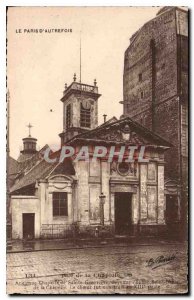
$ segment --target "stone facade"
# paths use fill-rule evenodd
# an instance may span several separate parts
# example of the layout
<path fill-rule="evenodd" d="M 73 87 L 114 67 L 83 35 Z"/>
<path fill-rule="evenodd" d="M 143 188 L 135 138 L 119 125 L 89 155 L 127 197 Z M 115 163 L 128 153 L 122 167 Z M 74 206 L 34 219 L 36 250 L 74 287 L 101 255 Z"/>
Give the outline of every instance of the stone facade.
<path fill-rule="evenodd" d="M 73 172 L 68 166 L 66 161 L 48 167 L 48 172 L 45 173 L 46 165 L 41 166 L 41 162 L 37 162 L 30 172 L 12 187 L 11 211 L 12 219 L 12 238 L 42 238 L 73 237 L 76 229 L 77 235 L 88 236 L 94 236 L 102 234 L 107 236 L 116 235 L 139 236 L 164 234 L 167 230 L 165 220 L 165 209 L 166 211 L 164 188 L 164 152 L 169 149 L 170 144 L 128 118 L 105 123 L 95 129 L 76 136 L 69 141 L 69 145 L 75 146 L 78 153 L 83 145 L 89 147 L 90 159 L 86 161 L 82 159 L 71 161 Z M 92 160 L 92 149 L 96 145 L 107 147 L 109 154 L 111 146 L 117 143 L 117 147 L 115 151 L 117 159 L 109 162 L 106 156 L 96 160 Z M 134 156 L 134 162 L 125 162 L 126 158 L 121 162 L 118 161 L 118 148 L 124 145 L 127 147 L 132 146 L 138 146 Z M 55 193 L 65 195 L 67 203 L 66 214 L 55 216 L 54 209 Z M 24 195 L 28 189 L 30 173 L 38 174 L 37 167 L 42 173 L 34 178 L 34 195 Z M 145 146 L 145 153 L 146 161 L 139 161 L 140 146 Z M 26 218 L 32 218 L 31 231 L 26 233 L 25 225 L 30 226 Z M 28 185 L 24 190 L 21 180 Z M 100 200 L 102 194 L 104 201 Z"/>
<path fill-rule="evenodd" d="M 145 24 L 131 39 L 131 43 L 125 53 L 123 89 L 124 93 L 124 115 L 128 115 L 148 128 L 156 132 L 171 142 L 175 146 L 166 155 L 167 163 L 166 176 L 174 178 L 180 178 L 180 171 L 179 160 L 180 156 L 179 141 L 180 140 L 179 131 L 183 129 L 182 140 L 183 148 L 186 144 L 184 138 L 186 134 L 181 124 L 180 111 L 184 111 L 185 119 L 188 114 L 188 105 L 187 101 L 188 91 L 188 30 L 187 12 L 174 8 L 172 8 L 160 14 L 154 19 Z M 180 86 L 182 86 L 182 91 L 180 94 Z M 141 73 L 141 78 L 138 77 Z"/>
<path fill-rule="evenodd" d="M 112 163 L 105 161 L 90 162 L 80 161 L 75 164 L 76 176 L 68 176 L 61 174 L 51 176 L 44 180 L 40 180 L 36 186 L 36 196 L 13 195 L 11 203 L 12 227 L 12 239 L 23 239 L 23 214 L 34 214 L 34 238 L 40 238 L 63 237 L 65 232 L 70 229 L 72 230 L 69 225 L 78 224 L 80 228 L 85 228 L 84 231 L 89 226 L 93 227 L 93 233 L 95 233 L 95 228 L 101 227 L 102 223 L 102 219 L 100 207 L 100 199 L 99 197 L 102 191 L 105 197 L 104 209 L 104 225 L 110 232 L 120 234 L 126 234 L 128 229 L 131 236 L 141 234 L 157 234 L 161 232 L 161 227 L 165 227 L 165 222 L 164 213 L 165 209 L 164 192 L 164 160 L 155 155 L 149 163 L 141 163 L 137 164 L 136 172 L 130 172 L 126 175 L 121 175 L 117 170 L 118 163 L 114 162 L 115 167 L 113 172 Z M 118 196 L 121 204 L 125 193 L 131 203 L 129 210 L 129 224 L 125 226 L 122 221 L 117 229 L 115 225 L 115 212 L 119 207 L 115 200 Z M 68 212 L 68 216 L 53 216 L 53 192 L 67 192 Z"/>
<path fill-rule="evenodd" d="M 63 131 L 60 135 L 61 139 L 61 143 L 62 145 L 72 138 L 74 136 L 87 130 L 96 128 L 98 124 L 98 99 L 101 95 L 98 92 L 98 88 L 96 85 L 96 81 L 94 86 L 90 85 L 81 84 L 74 81 L 70 86 L 65 88 L 61 101 L 63 102 Z M 92 124 L 82 124 L 81 119 L 81 105 L 85 109 L 90 111 L 90 120 L 87 120 Z"/>
<path fill-rule="evenodd" d="M 123 104 L 123 112 L 126 117 L 127 115 L 144 126 L 152 130 L 172 143 L 173 147 L 165 153 L 165 160 L 166 164 L 165 171 L 165 179 L 177 180 L 178 184 L 183 187 L 177 194 L 182 194 L 182 216 L 185 220 L 185 208 L 187 200 L 188 184 L 188 12 L 184 9 L 173 7 L 167 7 L 160 10 L 156 17 L 145 24 L 131 37 L 129 46 L 125 52 L 123 86 L 124 99 Z"/>
<path fill-rule="evenodd" d="M 12 238 L 55 238 L 62 237 L 118 235 L 136 236 L 171 235 L 171 223 L 178 230 L 177 222 L 179 223 L 181 215 L 180 204 L 181 197 L 180 184 L 180 175 L 184 169 L 186 174 L 187 162 L 187 58 L 185 54 L 187 42 L 186 21 L 186 12 L 175 8 L 169 8 L 161 11 L 156 18 L 147 23 L 136 33 L 132 36 L 130 46 L 125 52 L 124 75 L 124 115 L 118 120 L 114 117 L 98 127 L 98 99 L 100 95 L 95 81 L 93 86 L 75 82 L 77 77 L 69 87 L 65 86 L 62 99 L 63 105 L 63 130 L 60 134 L 61 146 L 66 145 L 72 146 L 77 154 L 83 146 L 89 147 L 89 160 L 68 160 L 51 164 L 45 161 L 39 153 L 32 157 L 17 176 L 11 190 Z M 116 159 L 110 161 L 105 157 L 94 160 L 90 159 L 94 146 L 102 146 L 109 150 L 113 145 L 117 151 L 123 147 L 136 147 L 134 162 L 118 161 L 118 153 Z M 141 147 L 145 147 L 144 160 L 138 160 Z M 51 153 L 52 157 L 57 157 L 58 153 Z"/>
<path fill-rule="evenodd" d="M 23 214 L 34 214 L 35 216 L 34 231 L 34 237 L 39 239 L 40 235 L 40 222 L 41 218 L 40 213 L 40 202 L 38 198 L 34 196 L 30 196 L 20 195 L 18 196 L 12 196 L 11 201 L 11 207 L 12 225 L 13 223 L 12 230 L 12 238 L 15 239 L 23 239 Z"/>

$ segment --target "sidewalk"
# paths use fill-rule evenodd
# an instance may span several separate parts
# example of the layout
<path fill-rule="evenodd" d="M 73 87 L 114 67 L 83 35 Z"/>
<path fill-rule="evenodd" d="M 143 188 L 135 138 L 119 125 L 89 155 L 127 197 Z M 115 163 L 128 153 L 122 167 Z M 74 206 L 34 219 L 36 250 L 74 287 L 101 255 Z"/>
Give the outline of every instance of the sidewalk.
<path fill-rule="evenodd" d="M 179 244 L 181 241 L 173 240 L 164 240 L 153 238 L 143 238 L 139 239 L 132 237 L 113 237 L 115 238 L 98 239 L 100 238 L 94 239 L 79 239 L 75 240 L 71 239 L 63 239 L 41 240 L 32 240 L 28 241 L 20 240 L 9 240 L 7 243 L 7 253 L 27 252 L 38 251 L 63 250 L 70 249 L 96 248 L 101 247 L 111 247 L 115 246 L 119 247 L 140 246 L 144 246 L 164 244 Z"/>

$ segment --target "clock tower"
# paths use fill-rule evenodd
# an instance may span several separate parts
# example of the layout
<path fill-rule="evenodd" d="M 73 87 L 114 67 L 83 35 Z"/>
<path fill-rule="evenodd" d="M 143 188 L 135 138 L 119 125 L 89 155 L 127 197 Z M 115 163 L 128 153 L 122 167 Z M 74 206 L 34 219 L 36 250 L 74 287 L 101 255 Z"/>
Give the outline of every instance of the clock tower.
<path fill-rule="evenodd" d="M 65 85 L 65 89 L 63 93 L 63 97 L 60 99 L 63 103 L 63 132 L 59 134 L 61 141 L 61 146 L 67 142 L 76 135 L 89 130 L 96 128 L 98 125 L 98 99 L 101 95 L 98 93 L 98 89 L 96 80 L 94 80 L 94 85 L 89 85 L 76 82 L 76 74 L 74 74 L 73 82 L 69 86 Z"/>

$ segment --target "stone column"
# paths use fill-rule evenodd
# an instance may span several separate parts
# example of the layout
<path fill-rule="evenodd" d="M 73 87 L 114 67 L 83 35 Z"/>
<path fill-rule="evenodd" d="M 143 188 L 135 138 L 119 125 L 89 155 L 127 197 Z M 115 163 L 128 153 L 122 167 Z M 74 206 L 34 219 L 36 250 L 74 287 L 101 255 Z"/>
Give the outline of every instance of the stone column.
<path fill-rule="evenodd" d="M 41 181 L 39 185 L 40 193 L 39 191 L 40 203 L 40 227 L 41 225 L 46 223 L 46 216 L 47 212 L 46 205 L 46 192 L 45 187 L 46 183 L 42 182 Z"/>
<path fill-rule="evenodd" d="M 72 193 L 68 192 L 67 195 L 68 210 L 68 223 L 71 224 L 73 219 L 73 213 L 72 198 Z"/>
<path fill-rule="evenodd" d="M 50 190 L 48 194 L 46 209 L 47 209 L 46 215 L 47 217 L 47 224 L 52 224 L 53 222 L 53 198 L 52 193 Z"/>
<path fill-rule="evenodd" d="M 78 221 L 78 206 L 77 191 L 77 182 L 73 182 L 75 183 L 72 183 L 72 198 L 73 214 L 73 220 L 71 221 L 76 222 Z"/>
<path fill-rule="evenodd" d="M 139 218 L 139 190 L 137 190 L 137 193 L 133 193 L 132 196 L 132 220 L 133 224 L 138 224 Z"/>
<path fill-rule="evenodd" d="M 115 221 L 115 217 L 114 204 L 114 200 L 115 196 L 114 193 L 111 193 L 110 196 L 111 212 L 111 220 L 113 224 Z"/>
<path fill-rule="evenodd" d="M 147 165 L 146 163 L 142 163 L 138 166 L 140 166 L 140 202 L 139 200 L 140 206 L 140 223 L 145 223 L 147 220 Z"/>
<path fill-rule="evenodd" d="M 109 224 L 110 209 L 109 200 L 109 189 L 110 167 L 109 163 L 105 161 L 106 162 L 102 161 L 101 164 L 101 186 L 102 184 L 101 189 L 104 195 L 106 196 L 104 206 L 104 220 L 105 224 Z"/>
<path fill-rule="evenodd" d="M 164 166 L 165 165 L 161 164 L 159 165 L 158 166 L 158 224 L 164 225 L 165 223 L 164 210 L 165 212 L 165 205 L 164 188 Z"/>
<path fill-rule="evenodd" d="M 79 180 L 77 194 L 78 192 L 78 211 L 79 221 L 83 224 L 89 224 L 89 163 L 85 161 L 78 161 L 76 167 L 77 177 L 78 175 Z"/>

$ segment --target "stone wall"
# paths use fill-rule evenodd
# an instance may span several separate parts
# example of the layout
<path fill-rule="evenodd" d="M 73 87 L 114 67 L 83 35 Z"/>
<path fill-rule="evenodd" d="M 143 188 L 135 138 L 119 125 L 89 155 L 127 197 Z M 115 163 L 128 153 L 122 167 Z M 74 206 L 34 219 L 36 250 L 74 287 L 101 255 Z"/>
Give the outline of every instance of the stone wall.
<path fill-rule="evenodd" d="M 80 127 L 80 104 L 83 98 L 89 101 L 91 105 L 91 129 L 93 129 L 97 127 L 98 125 L 98 101 L 96 98 L 95 100 L 88 96 L 89 97 L 85 96 L 83 97 L 72 94 L 69 98 L 68 100 L 63 103 L 63 130 L 65 131 L 67 130 L 66 125 L 66 108 L 68 104 L 71 104 L 71 114 L 72 126 L 75 127 Z"/>
<path fill-rule="evenodd" d="M 35 238 L 39 238 L 40 236 L 40 200 L 37 198 L 33 196 L 12 196 L 11 199 L 11 205 L 12 225 L 12 238 L 15 239 L 23 239 L 23 218 L 22 214 L 25 213 L 34 213 L 35 215 Z"/>
<path fill-rule="evenodd" d="M 89 222 L 89 183 L 88 185 L 89 177 L 89 162 L 83 161 L 78 161 L 74 166 L 78 180 L 77 189 L 77 194 L 78 200 L 77 198 L 78 209 L 78 213 L 77 220 L 79 223 L 88 224 Z"/>
<path fill-rule="evenodd" d="M 179 117 L 179 105 L 180 97 L 174 97 L 164 102 L 161 105 L 157 106 L 155 111 L 157 116 L 157 121 L 155 127 L 156 132 L 161 136 L 167 140 L 172 144 L 172 147 L 165 152 L 165 161 L 166 165 L 165 172 L 165 178 L 172 178 L 176 179 L 180 177 L 180 159 L 179 136 L 179 122 L 180 124 Z"/>
<path fill-rule="evenodd" d="M 102 191 L 105 197 L 104 208 L 104 234 L 109 234 L 114 232 L 115 216 L 115 198 L 117 193 L 128 193 L 129 199 L 132 208 L 130 220 L 132 230 L 130 234 L 138 235 L 139 231 L 144 234 L 154 228 L 152 234 L 156 233 L 158 225 L 165 225 L 164 216 L 165 205 L 164 194 L 164 165 L 153 160 L 148 163 L 142 163 L 138 164 L 136 172 L 123 176 L 116 171 L 111 171 L 110 163 L 98 160 L 97 162 L 93 162 L 78 161 L 75 166 L 77 179 L 75 182 L 70 178 L 60 175 L 51 176 L 48 181 L 40 181 L 37 193 L 37 197 L 23 196 L 12 196 L 12 212 L 13 238 L 23 238 L 22 231 L 22 213 L 35 213 L 35 238 L 72 237 L 73 231 L 72 224 L 77 224 L 79 229 L 80 234 L 90 233 L 95 235 L 95 230 L 103 224 L 101 222 L 100 201 L 99 197 Z M 67 192 L 68 206 L 68 216 L 53 216 L 53 192 L 60 192 Z"/>
<path fill-rule="evenodd" d="M 136 34 L 125 53 L 123 85 L 124 99 L 124 114 L 127 114 L 131 117 L 135 117 L 147 110 L 149 110 L 145 124 L 150 126 L 153 100 L 157 104 L 168 98 L 169 98 L 177 94 L 177 89 L 176 44 L 177 46 L 176 26 L 175 9 L 171 9 L 170 11 L 158 16 L 144 25 Z M 153 61 L 154 60 L 155 80 L 154 87 L 152 82 L 153 76 Z M 154 51 L 152 51 L 152 40 L 154 43 Z M 138 117 L 140 121 L 142 118 Z"/>
<path fill-rule="evenodd" d="M 146 127 L 152 130 L 172 143 L 173 147 L 165 153 L 165 160 L 166 164 L 164 177 L 178 179 L 182 176 L 184 179 L 188 168 L 187 155 L 181 155 L 181 151 L 186 153 L 188 148 L 188 122 L 186 121 L 188 113 L 188 13 L 182 9 L 176 8 L 171 8 L 148 22 L 131 38 L 131 42 L 125 53 L 123 82 L 124 104 L 124 114 L 129 116 Z"/>

